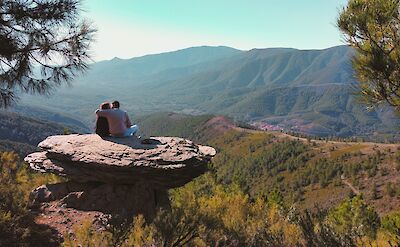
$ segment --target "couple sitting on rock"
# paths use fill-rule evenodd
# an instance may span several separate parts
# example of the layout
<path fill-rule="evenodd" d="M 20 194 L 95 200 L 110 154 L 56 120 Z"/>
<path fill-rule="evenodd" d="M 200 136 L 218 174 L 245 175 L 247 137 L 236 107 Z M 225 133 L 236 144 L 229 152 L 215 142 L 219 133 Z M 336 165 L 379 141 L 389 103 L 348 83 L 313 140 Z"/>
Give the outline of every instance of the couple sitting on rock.
<path fill-rule="evenodd" d="M 120 105 L 119 101 L 113 101 L 112 103 L 106 102 L 101 104 L 99 109 L 96 110 L 97 119 L 96 122 L 96 133 L 102 137 L 110 135 L 114 137 L 126 137 L 133 136 L 138 130 L 137 126 L 132 124 L 130 120 L 126 111 L 119 109 Z"/>

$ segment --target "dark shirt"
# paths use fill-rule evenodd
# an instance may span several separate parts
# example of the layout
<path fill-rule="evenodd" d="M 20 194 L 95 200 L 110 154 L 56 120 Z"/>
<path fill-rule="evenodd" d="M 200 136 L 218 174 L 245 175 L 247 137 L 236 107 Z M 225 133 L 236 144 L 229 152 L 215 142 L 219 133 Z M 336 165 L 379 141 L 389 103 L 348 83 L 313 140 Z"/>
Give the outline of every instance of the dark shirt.
<path fill-rule="evenodd" d="M 98 117 L 96 123 L 96 131 L 95 129 L 96 134 L 97 134 L 102 137 L 109 136 L 110 134 L 109 129 L 109 125 L 106 117 Z"/>

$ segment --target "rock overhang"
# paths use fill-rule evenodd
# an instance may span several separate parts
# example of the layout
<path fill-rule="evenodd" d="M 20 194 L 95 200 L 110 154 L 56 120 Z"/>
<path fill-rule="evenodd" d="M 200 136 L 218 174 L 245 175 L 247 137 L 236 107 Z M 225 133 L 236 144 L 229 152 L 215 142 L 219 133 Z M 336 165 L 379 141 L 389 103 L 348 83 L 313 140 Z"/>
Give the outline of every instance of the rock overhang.
<path fill-rule="evenodd" d="M 53 173 L 80 182 L 96 182 L 116 184 L 135 184 L 141 181 L 152 184 L 157 187 L 168 188 L 179 187 L 207 171 L 207 164 L 216 153 L 214 148 L 195 144 L 191 141 L 176 137 L 154 137 L 147 139 L 145 144 L 135 137 L 125 138 L 102 138 L 96 134 L 78 135 L 68 135 L 50 136 L 38 145 L 43 151 L 28 155 L 25 159 L 34 170 L 47 173 Z"/>

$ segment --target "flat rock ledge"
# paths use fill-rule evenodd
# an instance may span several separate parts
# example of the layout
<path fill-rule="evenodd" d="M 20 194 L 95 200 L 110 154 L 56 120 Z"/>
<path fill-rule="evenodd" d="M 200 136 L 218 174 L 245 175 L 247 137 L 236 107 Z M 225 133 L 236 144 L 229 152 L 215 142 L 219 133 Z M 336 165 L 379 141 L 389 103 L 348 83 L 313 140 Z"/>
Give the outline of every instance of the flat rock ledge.
<path fill-rule="evenodd" d="M 31 192 L 31 205 L 33 209 L 38 210 L 37 222 L 48 226 L 56 230 L 60 236 L 70 233 L 73 224 L 81 224 L 83 220 L 90 219 L 101 228 L 99 221 L 104 223 L 104 219 L 109 219 L 117 217 L 129 219 L 133 216 L 141 214 L 147 219 L 151 220 L 155 215 L 159 207 L 168 208 L 169 204 L 167 189 L 181 187 L 207 170 L 207 164 L 216 153 L 214 148 L 195 144 L 191 141 L 176 137 L 153 137 L 149 139 L 140 140 L 135 137 L 125 138 L 102 138 L 96 134 L 78 135 L 70 135 L 50 136 L 38 145 L 42 151 L 30 154 L 24 160 L 29 163 L 31 168 L 42 173 L 52 173 L 67 178 L 67 182 L 40 186 Z"/>
<path fill-rule="evenodd" d="M 166 188 L 180 187 L 206 171 L 207 164 L 216 153 L 214 148 L 194 144 L 193 142 L 182 138 L 172 137 L 154 137 L 145 140 L 146 145 L 136 138 L 102 138 L 94 133 L 87 135 L 70 135 L 50 136 L 38 145 L 43 151 L 28 155 L 25 159 L 30 165 L 32 169 L 46 173 L 53 173 L 57 175 L 66 177 L 77 182 L 99 182 L 111 184 L 135 184 L 144 181 L 157 187 Z"/>

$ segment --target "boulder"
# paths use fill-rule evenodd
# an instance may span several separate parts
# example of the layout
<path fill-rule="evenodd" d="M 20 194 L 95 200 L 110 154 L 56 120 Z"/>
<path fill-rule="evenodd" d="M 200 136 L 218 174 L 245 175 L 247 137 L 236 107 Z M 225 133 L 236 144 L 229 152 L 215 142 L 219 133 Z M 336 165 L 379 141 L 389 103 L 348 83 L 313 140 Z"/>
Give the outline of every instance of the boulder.
<path fill-rule="evenodd" d="M 134 215 L 142 214 L 148 221 L 153 218 L 160 207 L 169 208 L 168 189 L 182 186 L 206 171 L 208 162 L 216 153 L 214 148 L 195 144 L 191 141 L 176 137 L 154 137 L 150 139 L 140 140 L 135 137 L 125 138 L 102 138 L 95 134 L 80 135 L 74 134 L 71 135 L 50 136 L 39 144 L 42 151 L 30 154 L 25 159 L 33 170 L 45 173 L 52 173 L 66 178 L 67 182 L 41 186 L 32 191 L 30 196 L 32 209 L 39 209 L 37 222 L 51 227 L 59 232 L 60 236 L 71 230 L 72 224 L 81 224 L 84 219 L 92 219 L 101 229 L 105 219 L 131 219 Z"/>

